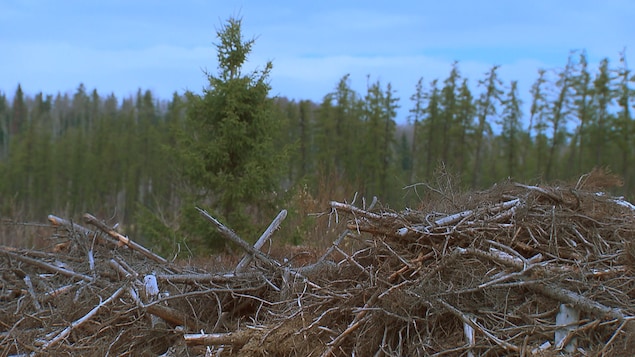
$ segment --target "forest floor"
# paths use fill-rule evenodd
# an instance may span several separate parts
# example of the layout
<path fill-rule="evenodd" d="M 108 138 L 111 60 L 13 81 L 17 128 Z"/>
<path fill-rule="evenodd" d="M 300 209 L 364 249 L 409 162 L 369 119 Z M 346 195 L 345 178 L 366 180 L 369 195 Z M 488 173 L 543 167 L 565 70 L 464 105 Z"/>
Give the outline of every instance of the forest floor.
<path fill-rule="evenodd" d="M 614 177 L 595 171 L 570 184 L 533 186 L 504 181 L 486 191 L 461 193 L 428 187 L 419 207 L 397 212 L 369 204 L 330 202 L 331 220 L 347 222 L 336 240 L 325 248 L 277 246 L 275 231 L 284 218 L 284 210 L 253 247 L 204 211 L 200 213 L 246 254 L 179 261 L 166 260 L 88 214 L 81 225 L 53 216 L 33 233 L 51 243 L 42 249 L 28 249 L 0 245 L 0 356 L 54 355 L 161 356 L 527 356 L 631 356 L 635 343 L 635 205 L 602 192 L 616 181 Z"/>

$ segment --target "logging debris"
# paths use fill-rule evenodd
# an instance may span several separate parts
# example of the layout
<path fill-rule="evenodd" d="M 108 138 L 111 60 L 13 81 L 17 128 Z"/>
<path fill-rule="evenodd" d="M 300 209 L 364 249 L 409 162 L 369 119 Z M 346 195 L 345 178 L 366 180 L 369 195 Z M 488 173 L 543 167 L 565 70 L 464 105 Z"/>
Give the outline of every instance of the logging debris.
<path fill-rule="evenodd" d="M 259 250 L 286 217 L 283 210 L 253 247 L 203 209 L 201 215 L 247 254 L 233 270 L 213 271 L 173 263 L 119 233 L 91 215 L 84 215 L 86 227 L 51 215 L 49 219 L 63 250 L 45 251 L 0 247 L 0 357 L 54 354 L 88 355 L 239 356 L 490 356 L 631 355 L 635 345 L 635 207 L 623 199 L 605 194 L 581 181 L 575 186 L 532 186 L 506 181 L 486 191 L 422 202 L 421 207 L 398 212 L 332 201 L 330 211 L 340 219 L 347 216 L 347 228 L 325 252 L 308 264 L 296 266 Z"/>

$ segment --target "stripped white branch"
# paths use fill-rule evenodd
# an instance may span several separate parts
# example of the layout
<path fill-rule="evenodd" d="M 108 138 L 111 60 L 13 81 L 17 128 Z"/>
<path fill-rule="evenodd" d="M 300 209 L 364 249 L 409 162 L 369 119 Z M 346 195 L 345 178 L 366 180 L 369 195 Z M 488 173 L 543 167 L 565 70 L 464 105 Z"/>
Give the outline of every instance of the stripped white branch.
<path fill-rule="evenodd" d="M 41 349 L 44 350 L 53 345 L 57 343 L 68 336 L 72 331 L 72 330 L 88 321 L 98 313 L 101 308 L 108 304 L 112 301 L 116 299 L 125 291 L 125 287 L 121 287 L 113 293 L 109 298 L 102 302 L 91 310 L 85 315 L 79 319 L 71 323 L 71 325 L 67 327 L 60 332 L 53 338 L 42 345 Z"/>
<path fill-rule="evenodd" d="M 272 235 L 279 227 L 281 223 L 287 216 L 287 211 L 283 209 L 272 222 L 269 226 L 256 242 L 253 247 L 257 250 L 260 250 L 265 243 L 270 239 Z M 249 264 L 252 260 L 252 255 L 246 254 L 236 266 L 235 271 L 237 273 L 244 271 Z"/>

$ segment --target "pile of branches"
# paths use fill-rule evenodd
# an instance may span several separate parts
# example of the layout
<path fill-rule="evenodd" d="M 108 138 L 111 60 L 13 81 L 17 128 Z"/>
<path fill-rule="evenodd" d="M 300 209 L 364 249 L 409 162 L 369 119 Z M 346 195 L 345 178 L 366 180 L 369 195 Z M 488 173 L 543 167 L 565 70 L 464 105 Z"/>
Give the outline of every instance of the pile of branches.
<path fill-rule="evenodd" d="M 247 254 L 229 271 L 209 272 L 192 266 L 182 267 L 157 255 L 88 214 L 84 217 L 93 230 L 53 216 L 48 218 L 57 226 L 59 243 L 54 253 L 1 247 L 0 256 L 2 270 L 0 302 L 0 355 L 59 354 L 87 355 L 250 356 L 379 356 L 576 355 L 631 355 L 635 345 L 635 207 L 623 199 L 601 193 L 584 179 L 574 186 L 531 186 L 510 182 L 499 184 L 485 192 L 474 192 L 458 196 L 442 195 L 418 208 L 398 212 L 331 201 L 332 218 L 347 217 L 347 228 L 314 263 L 295 267 L 292 259 L 276 259 L 261 250 L 287 214 L 282 211 L 253 247 L 202 209 L 199 213 Z"/>

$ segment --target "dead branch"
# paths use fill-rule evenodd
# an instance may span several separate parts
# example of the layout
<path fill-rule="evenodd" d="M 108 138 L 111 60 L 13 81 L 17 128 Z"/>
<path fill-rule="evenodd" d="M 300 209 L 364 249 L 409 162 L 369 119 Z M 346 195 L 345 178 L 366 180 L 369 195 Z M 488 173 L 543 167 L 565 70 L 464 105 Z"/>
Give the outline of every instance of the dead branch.
<path fill-rule="evenodd" d="M 185 334 L 183 337 L 185 341 L 188 345 L 204 345 L 211 346 L 230 345 L 238 348 L 246 344 L 250 340 L 250 335 L 247 331 L 241 330 L 240 331 L 225 333 L 211 333 L 207 334 L 203 333 L 195 334 Z"/>
<path fill-rule="evenodd" d="M 556 285 L 552 284 L 543 284 L 538 283 L 529 285 L 531 289 L 539 292 L 551 298 L 563 303 L 568 303 L 584 311 L 604 318 L 608 317 L 617 319 L 621 321 L 627 318 L 632 318 L 632 316 L 626 316 L 622 310 L 618 308 L 611 308 L 579 294 Z"/>
<path fill-rule="evenodd" d="M 14 253 L 5 247 L 0 247 L 0 250 L 6 255 L 12 258 L 23 262 L 46 270 L 51 272 L 58 273 L 62 275 L 71 277 L 89 282 L 94 280 L 92 277 L 77 273 L 74 272 L 61 267 L 58 267 L 48 263 L 25 256 Z"/>
<path fill-rule="evenodd" d="M 159 303 L 154 303 L 145 306 L 146 311 L 149 313 L 159 317 L 168 322 L 176 326 L 183 326 L 187 327 L 191 331 L 196 331 L 205 328 L 205 324 L 197 320 L 190 315 L 184 313 L 175 309 L 162 305 Z"/>
<path fill-rule="evenodd" d="M 222 235 L 237 245 L 252 256 L 255 257 L 270 267 L 277 268 L 281 267 L 281 264 L 260 251 L 256 249 L 249 244 L 241 238 L 229 228 L 225 226 L 212 216 L 206 211 L 197 207 L 196 208 L 202 216 L 214 224 Z"/>
<path fill-rule="evenodd" d="M 84 216 L 84 220 L 88 223 L 93 225 L 99 229 L 106 233 L 110 236 L 118 240 L 121 244 L 126 246 L 159 263 L 167 265 L 172 269 L 180 270 L 177 267 L 173 266 L 164 258 L 152 252 L 146 248 L 124 236 L 102 222 L 90 214 L 86 213 Z"/>
<path fill-rule="evenodd" d="M 263 276 L 262 273 L 256 272 L 235 273 L 216 273 L 194 274 L 157 274 L 156 277 L 159 281 L 163 281 L 175 284 L 188 284 L 209 283 L 222 284 L 240 280 L 251 281 L 261 281 Z"/>
<path fill-rule="evenodd" d="M 119 297 L 125 290 L 125 287 L 122 286 L 113 293 L 109 298 L 102 302 L 91 310 L 85 315 L 76 321 L 72 322 L 70 326 L 64 329 L 48 341 L 42 341 L 44 342 L 40 350 L 45 350 L 49 347 L 57 343 L 61 340 L 67 337 L 72 331 L 74 329 L 80 326 L 94 317 L 103 307 Z"/>
<path fill-rule="evenodd" d="M 230 240 L 245 250 L 247 258 L 227 271 L 209 271 L 210 267 L 178 266 L 181 270 L 168 269 L 164 259 L 152 259 L 134 249 L 116 250 L 113 243 L 93 245 L 99 238 L 131 245 L 109 227 L 87 232 L 67 221 L 63 235 L 54 235 L 74 244 L 62 254 L 0 247 L 0 301 L 0 350 L 7 355 L 23 355 L 38 351 L 46 344 L 46 353 L 82 355 L 88 350 L 99 355 L 200 355 L 206 345 L 210 354 L 253 357 L 264 355 L 304 356 L 335 355 L 381 356 L 501 355 L 558 354 L 561 347 L 583 355 L 605 354 L 630 355 L 635 307 L 633 269 L 635 265 L 635 219 L 631 206 L 621 199 L 579 188 L 518 185 L 506 182 L 486 191 L 448 195 L 423 202 L 421 210 L 409 209 L 402 212 L 382 212 L 345 203 L 332 203 L 331 212 L 346 220 L 348 226 L 315 263 L 296 268 L 279 263 L 287 257 L 270 256 L 261 251 L 285 216 L 283 210 L 253 246 L 199 208 L 200 213 Z M 108 313 L 96 313 L 78 328 L 63 329 L 72 321 L 78 321 L 77 310 L 95 309 L 99 301 L 108 301 Z M 123 286 L 129 297 L 112 299 L 112 292 Z M 257 260 L 257 268 L 247 269 L 248 259 Z"/>
<path fill-rule="evenodd" d="M 253 247 L 257 250 L 260 250 L 263 245 L 269 240 L 274 232 L 278 229 L 280 225 L 287 215 L 287 211 L 283 209 L 280 212 L 256 242 Z M 245 255 L 237 265 L 235 271 L 237 273 L 241 272 L 248 266 L 252 259 L 252 255 Z"/>

